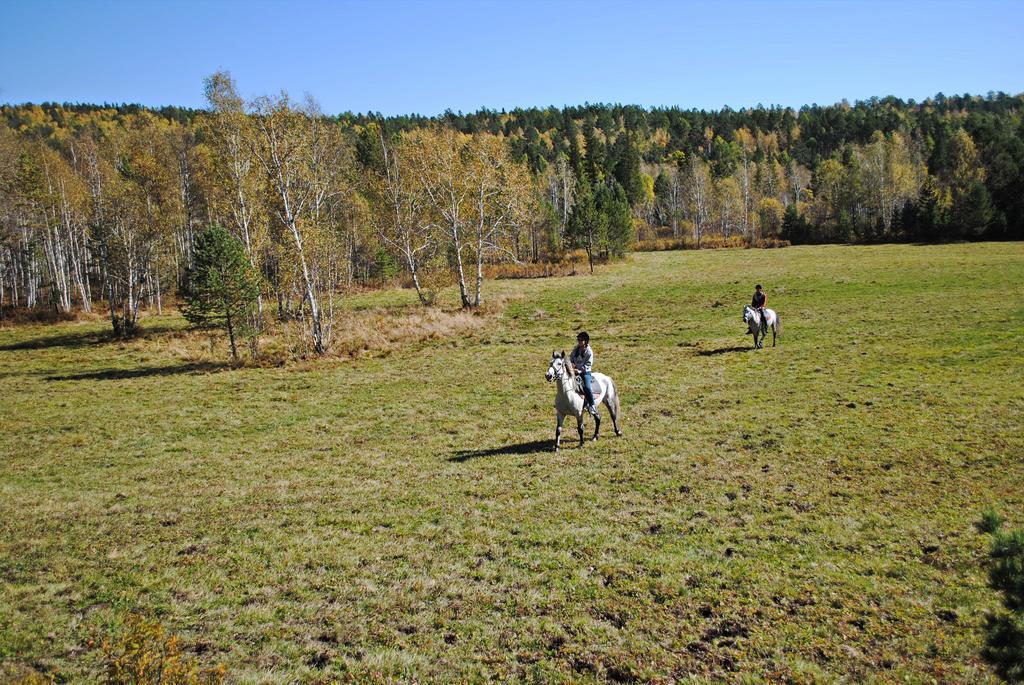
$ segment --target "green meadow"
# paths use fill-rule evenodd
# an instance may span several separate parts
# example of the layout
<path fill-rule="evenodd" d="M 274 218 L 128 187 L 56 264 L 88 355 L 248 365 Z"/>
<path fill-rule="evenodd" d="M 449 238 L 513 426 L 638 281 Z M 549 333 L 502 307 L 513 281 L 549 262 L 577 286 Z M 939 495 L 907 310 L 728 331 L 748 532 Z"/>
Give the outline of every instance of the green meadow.
<path fill-rule="evenodd" d="M 36 673 L 62 681 L 91 682 L 103 676 L 101 639 L 120 635 L 133 612 L 160 621 L 202 665 L 224 664 L 231 683 L 357 682 L 996 682 L 979 655 L 985 615 L 1000 603 L 985 581 L 988 538 L 973 525 L 991 505 L 1017 526 L 1024 524 L 1024 243 L 929 246 L 846 246 L 642 253 L 586 276 L 485 283 L 485 296 L 502 304 L 460 332 L 347 358 L 238 369 L 185 357 L 178 342 L 186 323 L 176 316 L 145 318 L 141 340 L 109 341 L 104 321 L 0 328 L 0 682 Z M 605 422 L 602 439 L 578 449 L 569 422 L 561 452 L 554 454 L 554 387 L 543 379 L 552 350 L 569 350 L 579 329 L 590 332 L 598 370 L 613 377 L 622 396 L 622 438 Z M 754 351 L 740 312 L 759 281 L 784 324 L 777 346 Z M 391 291 L 349 297 L 351 309 L 416 312 L 414 293 Z"/>

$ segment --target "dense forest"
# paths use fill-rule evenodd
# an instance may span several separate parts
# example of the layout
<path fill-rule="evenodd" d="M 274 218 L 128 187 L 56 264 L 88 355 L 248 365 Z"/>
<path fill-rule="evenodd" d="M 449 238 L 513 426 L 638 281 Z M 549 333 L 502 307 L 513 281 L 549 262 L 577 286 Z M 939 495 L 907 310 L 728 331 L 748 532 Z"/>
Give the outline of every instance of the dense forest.
<path fill-rule="evenodd" d="M 221 225 L 237 239 L 260 282 L 254 324 L 271 318 L 302 321 L 312 350 L 328 349 L 336 302 L 346 288 L 399 281 L 413 287 L 426 305 L 441 285 L 456 284 L 464 308 L 483 302 L 483 282 L 503 264 L 509 273 L 532 274 L 531 265 L 558 263 L 571 253 L 590 264 L 638 249 L 790 243 L 1022 239 L 1024 232 L 1024 95 L 938 96 L 919 102 L 888 98 L 824 106 L 707 111 L 596 104 L 573 107 L 387 117 L 372 113 L 325 115 L 311 98 L 296 103 L 283 94 L 244 101 L 228 73 L 220 72 L 205 80 L 207 109 L 49 103 L 0 106 L 0 313 L 9 308 L 88 310 L 101 302 L 117 334 L 132 334 L 141 308 L 159 309 L 185 289 L 197 239 L 208 226 Z"/>

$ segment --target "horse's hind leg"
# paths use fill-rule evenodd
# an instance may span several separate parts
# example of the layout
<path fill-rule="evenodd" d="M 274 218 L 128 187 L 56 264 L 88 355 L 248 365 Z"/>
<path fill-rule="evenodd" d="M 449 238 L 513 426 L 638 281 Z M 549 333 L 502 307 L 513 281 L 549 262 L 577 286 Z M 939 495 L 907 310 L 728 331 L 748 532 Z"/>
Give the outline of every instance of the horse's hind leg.
<path fill-rule="evenodd" d="M 617 423 L 618 413 L 618 400 L 617 393 L 609 393 L 605 399 L 605 403 L 608 407 L 609 413 L 612 419 L 614 431 L 617 436 L 622 435 Z"/>
<path fill-rule="evenodd" d="M 565 415 L 558 413 L 557 416 L 557 422 L 556 431 L 555 446 L 554 448 L 555 452 L 558 452 L 560 447 L 560 441 L 564 419 Z"/>

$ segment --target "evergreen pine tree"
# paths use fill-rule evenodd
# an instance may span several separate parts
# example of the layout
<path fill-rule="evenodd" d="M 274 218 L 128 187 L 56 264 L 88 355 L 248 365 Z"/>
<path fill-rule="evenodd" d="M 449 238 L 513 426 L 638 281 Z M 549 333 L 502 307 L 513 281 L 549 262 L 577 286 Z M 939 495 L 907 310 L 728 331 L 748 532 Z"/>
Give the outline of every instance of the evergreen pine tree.
<path fill-rule="evenodd" d="M 583 155 L 580 149 L 578 138 L 579 131 L 570 111 L 566 108 L 563 112 L 563 127 L 568 146 L 569 153 L 568 154 L 571 167 L 573 172 L 577 178 L 582 178 L 584 173 L 584 166 Z"/>
<path fill-rule="evenodd" d="M 243 245 L 225 229 L 217 225 L 212 225 L 199 235 L 195 244 L 193 265 L 187 272 L 183 295 L 186 302 L 182 312 L 186 319 L 195 326 L 223 328 L 228 332 L 232 357 L 237 360 L 236 331 L 246 328 L 249 316 L 255 307 L 259 291 L 259 279 L 246 256 Z"/>
<path fill-rule="evenodd" d="M 795 244 L 809 242 L 811 231 L 811 226 L 807 221 L 799 212 L 794 204 L 790 204 L 786 209 L 784 213 L 782 228 L 782 238 Z"/>
<path fill-rule="evenodd" d="M 588 257 L 588 263 L 591 274 L 594 269 L 594 255 L 603 242 L 603 238 L 606 233 L 607 223 L 606 217 L 597 210 L 594 193 L 589 182 L 583 176 L 577 186 L 575 202 L 567 227 L 569 242 L 573 247 L 585 249 Z"/>
<path fill-rule="evenodd" d="M 592 119 L 588 118 L 584 124 L 583 131 L 585 148 L 584 171 L 589 182 L 596 185 L 604 180 L 604 168 L 606 157 L 605 145 L 598 136 Z"/>
<path fill-rule="evenodd" d="M 623 132 L 615 143 L 616 151 L 616 161 L 614 171 L 614 176 L 620 186 L 624 189 L 626 197 L 630 206 L 635 206 L 644 199 L 644 190 L 641 178 L 641 171 L 640 166 L 641 160 L 639 152 L 628 133 Z"/>
<path fill-rule="evenodd" d="M 601 186 L 595 198 L 598 212 L 603 216 L 606 227 L 603 248 L 610 257 L 622 257 L 632 246 L 635 238 L 631 211 L 625 190 L 618 182 L 613 182 L 612 186 Z"/>
<path fill-rule="evenodd" d="M 954 188 L 953 201 L 951 211 L 952 229 L 961 237 L 971 239 L 981 237 L 988 228 L 993 219 L 993 210 L 990 195 L 983 181 L 978 180 L 971 184 L 965 189 L 959 192 Z"/>

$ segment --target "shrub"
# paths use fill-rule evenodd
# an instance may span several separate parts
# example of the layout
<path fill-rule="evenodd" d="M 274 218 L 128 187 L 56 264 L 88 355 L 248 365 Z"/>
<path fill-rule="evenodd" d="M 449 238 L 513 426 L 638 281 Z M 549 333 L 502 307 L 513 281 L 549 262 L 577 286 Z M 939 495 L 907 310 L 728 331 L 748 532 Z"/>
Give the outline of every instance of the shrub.
<path fill-rule="evenodd" d="M 701 249 L 741 248 L 749 246 L 748 240 L 743 235 L 732 235 L 728 236 L 718 235 L 711 235 L 705 234 L 701 240 Z"/>
<path fill-rule="evenodd" d="M 506 263 L 489 265 L 485 267 L 485 277 L 491 279 L 525 279 L 572 275 L 575 271 L 574 266 L 563 264 L 547 262 L 523 262 L 518 264 Z"/>
<path fill-rule="evenodd" d="M 1024 625 L 1020 616 L 1008 613 L 988 617 L 986 621 L 986 636 L 982 654 L 983 658 L 992 665 L 997 674 L 1006 681 L 1013 683 L 1024 683 Z"/>
<path fill-rule="evenodd" d="M 493 279 L 517 279 L 554 277 L 574 275 L 587 263 L 587 253 L 583 250 L 573 250 L 566 253 L 556 260 L 532 262 L 488 264 L 484 266 L 485 277 Z"/>
<path fill-rule="evenodd" d="M 684 238 L 652 238 L 648 239 L 639 240 L 634 247 L 634 251 L 658 251 L 677 250 L 686 249 L 688 241 Z"/>
<path fill-rule="evenodd" d="M 990 554 L 992 561 L 989 574 L 990 586 L 1003 593 L 1005 606 L 1012 611 L 1024 613 L 1024 528 L 1007 533 L 995 533 Z"/>
<path fill-rule="evenodd" d="M 44 677 L 43 675 L 36 673 L 32 673 L 28 675 L 12 681 L 11 685 L 50 685 L 57 680 L 53 677 Z"/>
<path fill-rule="evenodd" d="M 790 241 L 773 238 L 764 238 L 753 242 L 741 235 L 734 235 L 726 237 L 721 235 L 705 235 L 701 239 L 700 249 L 741 248 L 753 247 L 758 248 L 777 248 L 790 246 Z M 684 237 L 676 238 L 664 237 L 638 241 L 634 247 L 635 251 L 659 251 L 689 249 L 696 249 L 696 244 L 692 239 Z"/>
<path fill-rule="evenodd" d="M 991 534 L 999 530 L 1002 526 L 1005 520 L 995 509 L 991 507 L 982 512 L 980 520 L 974 524 L 979 532 Z"/>
<path fill-rule="evenodd" d="M 766 238 L 756 241 L 752 246 L 752 247 L 764 249 L 768 249 L 789 247 L 792 243 L 788 240 L 785 240 L 773 238 Z"/>
<path fill-rule="evenodd" d="M 128 621 L 126 632 L 114 641 L 104 640 L 102 644 L 105 682 L 111 685 L 145 685 L 159 683 L 163 685 L 210 685 L 223 683 L 225 671 L 222 666 L 210 669 L 200 668 L 193 659 L 182 653 L 178 637 L 168 634 L 159 622 L 147 620 L 134 614 Z"/>
<path fill-rule="evenodd" d="M 1009 682 L 1024 682 L 1024 529 L 1005 533 L 997 531 L 1003 520 L 991 508 L 982 515 L 982 522 L 995 529 L 990 554 L 989 585 L 1002 594 L 1004 610 L 987 618 L 986 624 L 986 638 L 982 653 L 983 658 L 991 664 L 998 675 Z"/>

